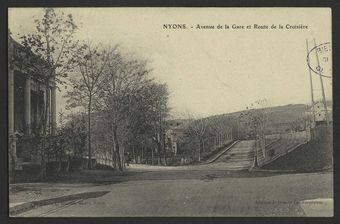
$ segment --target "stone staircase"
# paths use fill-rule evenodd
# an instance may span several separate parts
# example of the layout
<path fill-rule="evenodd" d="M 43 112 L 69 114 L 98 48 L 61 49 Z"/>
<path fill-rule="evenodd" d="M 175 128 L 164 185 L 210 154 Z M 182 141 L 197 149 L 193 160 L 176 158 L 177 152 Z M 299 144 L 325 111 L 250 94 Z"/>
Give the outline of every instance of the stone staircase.
<path fill-rule="evenodd" d="M 254 162 L 255 144 L 255 140 L 242 140 L 234 143 L 225 150 L 215 158 L 210 161 L 209 165 L 223 169 L 232 170 L 238 170 L 247 169 L 251 168 Z M 267 164 L 272 162 L 281 157 L 293 151 L 308 141 L 306 133 L 300 132 L 291 133 L 267 136 L 266 137 L 265 155 L 259 147 L 258 151 L 258 164 L 260 167 Z"/>
<path fill-rule="evenodd" d="M 238 142 L 230 149 L 225 153 L 218 158 L 214 163 L 218 164 L 219 163 L 223 163 L 226 168 L 229 169 L 248 169 L 252 166 L 254 158 L 254 154 L 255 142 L 254 140 L 243 140 L 245 141 L 240 141 Z"/>
<path fill-rule="evenodd" d="M 200 162 L 203 164 L 208 164 L 214 162 L 220 157 L 233 147 L 233 146 L 239 142 L 239 140 L 235 141 L 231 141 L 227 143 L 224 147 L 221 147 L 222 151 L 221 149 L 218 153 L 214 154 L 204 161 Z"/>

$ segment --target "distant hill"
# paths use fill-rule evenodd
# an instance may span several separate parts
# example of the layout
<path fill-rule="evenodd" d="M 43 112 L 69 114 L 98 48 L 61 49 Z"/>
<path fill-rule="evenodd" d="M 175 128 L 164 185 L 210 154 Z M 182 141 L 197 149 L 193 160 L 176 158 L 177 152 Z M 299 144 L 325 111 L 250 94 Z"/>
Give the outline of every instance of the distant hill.
<path fill-rule="evenodd" d="M 306 110 L 310 110 L 306 104 L 287 104 L 289 105 L 278 106 L 265 108 L 268 114 L 268 122 L 266 127 L 267 133 L 274 133 L 285 132 L 290 129 L 293 122 L 300 122 L 301 129 L 304 125 L 304 121 L 306 116 Z M 232 122 L 234 126 L 237 124 L 239 115 L 246 112 L 246 110 L 236 112 L 217 115 L 215 115 L 203 118 L 201 119 L 213 120 L 217 121 L 221 123 L 228 123 Z M 168 122 L 175 124 L 188 124 L 194 120 L 190 119 L 175 119 Z M 327 104 L 329 108 L 332 108 L 332 102 L 328 100 Z M 257 110 L 263 110 L 261 109 L 254 109 Z M 222 122 L 227 120 L 227 122 Z"/>
<path fill-rule="evenodd" d="M 290 104 L 288 105 L 272 107 L 264 108 L 267 110 L 268 116 L 268 121 L 267 125 L 266 130 L 271 133 L 281 132 L 285 131 L 290 128 L 290 124 L 300 119 L 301 120 L 305 117 L 306 107 L 306 105 L 302 104 Z M 241 113 L 245 113 L 247 111 L 245 110 L 241 111 L 227 114 L 218 115 L 206 118 L 208 119 L 212 118 L 217 119 L 221 119 L 232 118 L 232 119 L 237 121 L 237 120 Z M 257 109 L 260 110 L 262 109 Z"/>

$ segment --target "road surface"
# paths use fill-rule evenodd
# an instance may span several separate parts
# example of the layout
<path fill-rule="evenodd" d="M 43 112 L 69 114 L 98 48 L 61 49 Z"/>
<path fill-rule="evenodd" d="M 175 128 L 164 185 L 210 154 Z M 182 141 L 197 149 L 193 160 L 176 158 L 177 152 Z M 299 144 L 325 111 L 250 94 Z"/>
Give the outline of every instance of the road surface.
<path fill-rule="evenodd" d="M 121 176 L 119 180 L 106 181 L 101 183 L 90 184 L 80 187 L 79 191 L 95 192 L 100 191 L 107 191 L 105 195 L 95 198 L 75 200 L 62 203 L 44 206 L 22 213 L 16 216 L 63 217 L 103 217 L 126 216 L 247 216 L 333 216 L 333 172 L 289 174 L 267 173 L 262 172 L 256 173 L 250 173 L 246 171 L 228 171 L 209 168 L 196 170 L 190 169 L 171 169 L 142 166 L 135 166 L 129 170 L 127 175 Z M 52 188 L 58 188 L 57 182 Z M 90 171 L 94 172 L 104 172 L 102 171 Z"/>

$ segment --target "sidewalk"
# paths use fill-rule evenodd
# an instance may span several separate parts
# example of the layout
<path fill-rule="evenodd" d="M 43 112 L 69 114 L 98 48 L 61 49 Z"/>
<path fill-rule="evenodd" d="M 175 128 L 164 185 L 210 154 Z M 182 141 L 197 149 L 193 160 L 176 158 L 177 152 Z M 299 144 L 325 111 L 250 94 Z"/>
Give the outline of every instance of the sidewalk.
<path fill-rule="evenodd" d="M 50 204 L 59 203 L 71 200 L 88 198 L 90 197 L 94 197 L 98 194 L 102 193 L 103 188 L 102 186 L 108 183 L 113 183 L 120 182 L 120 178 L 122 174 L 116 173 L 112 171 L 102 170 L 84 170 L 77 172 L 70 172 L 69 174 L 54 181 L 35 183 L 18 183 L 9 185 L 9 208 L 11 216 L 27 211 L 36 207 Z"/>
<path fill-rule="evenodd" d="M 9 200 L 10 206 L 24 203 L 30 201 L 37 201 L 46 199 L 50 198 L 63 196 L 74 193 L 79 193 L 79 190 L 88 188 L 90 184 L 68 184 L 46 183 L 24 183 L 20 184 L 11 184 L 9 187 Z"/>
<path fill-rule="evenodd" d="M 26 212 L 32 209 L 42 206 L 54 204 L 62 203 L 70 201 L 80 201 L 85 199 L 92 198 L 100 197 L 110 192 L 108 191 L 92 191 L 95 189 L 84 189 L 80 190 L 85 192 L 77 193 L 72 193 L 68 194 L 62 193 L 57 196 L 56 195 L 52 196 L 50 195 L 44 199 L 35 200 L 31 201 L 25 202 L 10 203 L 9 208 L 10 217 L 11 216 L 15 216 L 21 213 Z"/>

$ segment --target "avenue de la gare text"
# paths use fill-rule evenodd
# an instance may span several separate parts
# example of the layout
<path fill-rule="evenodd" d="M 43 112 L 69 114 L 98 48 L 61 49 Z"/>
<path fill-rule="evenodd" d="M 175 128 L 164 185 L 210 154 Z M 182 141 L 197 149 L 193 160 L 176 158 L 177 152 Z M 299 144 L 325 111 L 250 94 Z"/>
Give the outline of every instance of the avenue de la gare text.
<path fill-rule="evenodd" d="M 163 24 L 163 29 L 167 29 L 171 30 L 171 29 L 175 30 L 180 29 L 189 29 L 187 28 L 204 30 L 219 29 L 229 29 L 238 30 L 257 29 L 261 30 L 272 29 L 280 29 L 295 30 L 308 29 L 308 26 L 303 24 L 284 24 L 286 25 L 278 24 L 279 25 L 273 24 L 269 25 L 259 24 L 248 25 L 232 24 L 233 25 L 225 24 L 210 25 L 196 24 L 195 26 L 191 25 L 189 26 L 186 24 Z"/>

